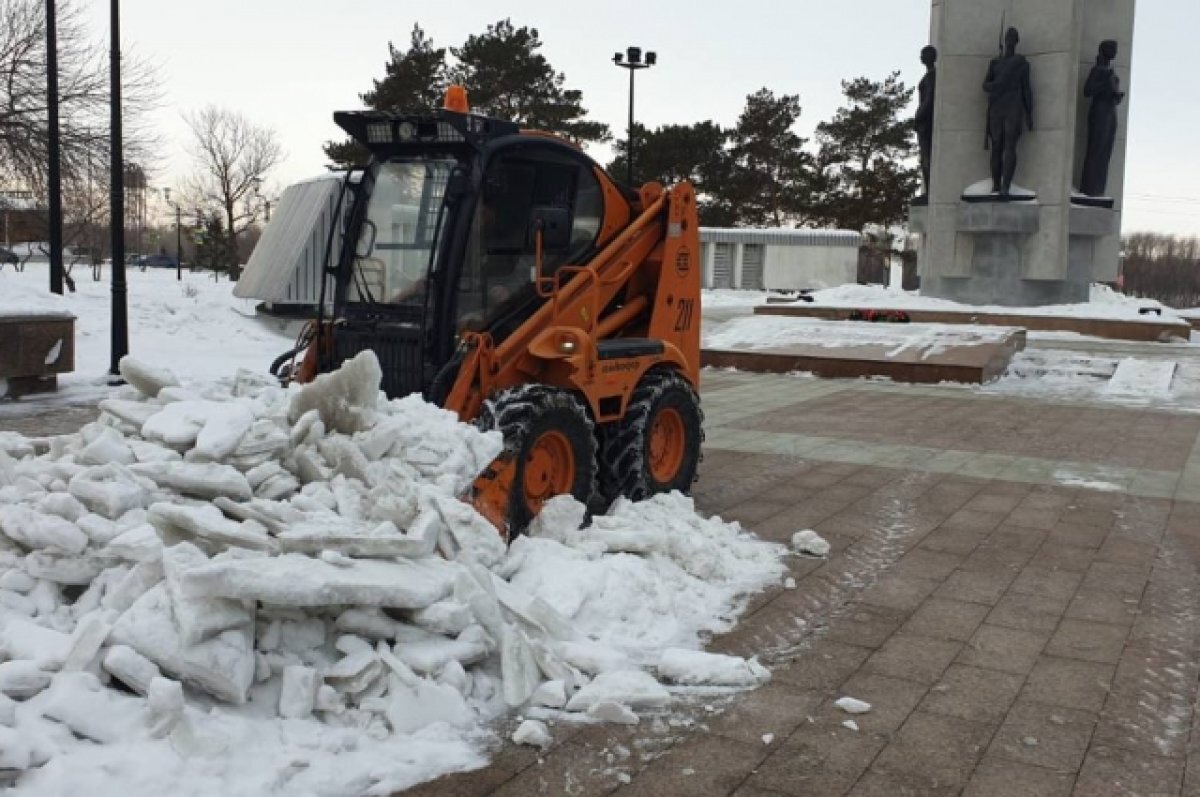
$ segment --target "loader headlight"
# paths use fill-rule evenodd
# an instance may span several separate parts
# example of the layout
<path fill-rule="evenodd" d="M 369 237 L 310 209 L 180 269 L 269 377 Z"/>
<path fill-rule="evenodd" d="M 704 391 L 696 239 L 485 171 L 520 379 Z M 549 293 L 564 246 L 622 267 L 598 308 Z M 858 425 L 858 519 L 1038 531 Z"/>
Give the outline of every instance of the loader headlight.
<path fill-rule="evenodd" d="M 405 121 L 399 124 L 397 130 L 397 134 L 400 141 L 405 142 L 412 140 L 416 136 L 417 132 L 416 126 L 410 122 Z"/>

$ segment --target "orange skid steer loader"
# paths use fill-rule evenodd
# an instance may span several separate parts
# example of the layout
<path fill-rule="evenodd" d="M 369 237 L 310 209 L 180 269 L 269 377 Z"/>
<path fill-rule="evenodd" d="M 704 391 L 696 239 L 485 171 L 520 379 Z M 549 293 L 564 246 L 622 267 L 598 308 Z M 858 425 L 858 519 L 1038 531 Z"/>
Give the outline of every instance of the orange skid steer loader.
<path fill-rule="evenodd" d="M 444 109 L 421 115 L 338 112 L 334 120 L 372 155 L 368 166 L 346 173 L 339 202 L 340 229 L 329 236 L 320 311 L 291 354 L 277 360 L 279 378 L 306 382 L 367 348 L 377 353 L 389 397 L 417 392 L 469 422 L 504 433 L 505 451 L 475 482 L 472 503 L 507 537 L 521 532 L 549 498 L 567 493 L 598 511 L 622 495 L 637 500 L 662 491 L 688 491 L 696 476 L 703 434 L 699 400 L 701 268 L 695 193 L 686 182 L 667 189 L 653 182 L 636 190 L 620 185 L 576 146 L 551 134 L 519 129 L 515 124 L 470 113 L 462 89 L 450 89 Z M 332 289 L 332 317 L 326 317 L 325 285 Z"/>

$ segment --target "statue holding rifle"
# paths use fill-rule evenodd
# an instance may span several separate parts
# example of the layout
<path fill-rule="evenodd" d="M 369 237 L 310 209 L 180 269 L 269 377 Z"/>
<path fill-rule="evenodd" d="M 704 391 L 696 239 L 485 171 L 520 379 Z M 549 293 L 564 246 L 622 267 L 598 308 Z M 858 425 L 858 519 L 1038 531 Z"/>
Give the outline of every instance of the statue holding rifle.
<path fill-rule="evenodd" d="M 1004 36 L 1002 55 L 991 61 L 983 87 L 989 98 L 985 145 L 991 149 L 991 171 L 994 193 L 1005 199 L 1009 198 L 1017 164 L 1017 145 L 1024 131 L 1033 129 L 1033 99 L 1030 64 L 1024 56 L 1016 53 L 1019 36 L 1017 29 L 1009 27 Z"/>

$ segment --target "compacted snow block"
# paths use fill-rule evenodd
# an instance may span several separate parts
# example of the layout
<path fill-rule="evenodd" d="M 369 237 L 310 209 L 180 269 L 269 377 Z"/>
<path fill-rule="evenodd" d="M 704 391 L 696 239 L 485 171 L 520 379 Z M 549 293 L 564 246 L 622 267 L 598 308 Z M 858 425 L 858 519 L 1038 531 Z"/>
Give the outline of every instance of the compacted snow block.
<path fill-rule="evenodd" d="M 320 375 L 311 383 L 303 387 L 292 398 L 288 414 L 289 423 L 294 424 L 308 411 L 316 409 L 326 429 L 349 434 L 366 430 L 374 424 L 382 373 L 377 357 L 373 351 L 365 350 L 346 362 L 336 371 Z"/>
<path fill-rule="evenodd" d="M 771 673 L 754 659 L 747 660 L 739 657 L 684 649 L 669 649 L 662 652 L 657 668 L 659 676 L 677 684 L 740 687 L 756 686 L 769 680 Z"/>

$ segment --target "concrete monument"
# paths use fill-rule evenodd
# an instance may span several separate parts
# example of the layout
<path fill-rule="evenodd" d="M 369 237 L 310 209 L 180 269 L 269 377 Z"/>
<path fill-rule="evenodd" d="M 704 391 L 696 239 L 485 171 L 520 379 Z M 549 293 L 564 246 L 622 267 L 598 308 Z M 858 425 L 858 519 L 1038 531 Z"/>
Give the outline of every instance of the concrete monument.
<path fill-rule="evenodd" d="M 932 0 L 932 44 L 939 52 L 927 206 L 913 205 L 909 228 L 921 236 L 920 264 L 923 294 L 971 303 L 1023 306 L 1087 301 L 1091 282 L 1112 282 L 1117 278 L 1128 104 L 1113 100 L 1122 82 L 1128 85 L 1132 48 L 1135 0 Z M 1112 199 L 1112 207 L 1096 207 L 1080 189 L 1091 189 L 1107 159 L 1107 183 L 1102 193 Z M 1114 82 L 1085 98 L 1085 88 L 1094 69 L 1098 85 L 1110 70 Z M 1004 52 L 997 58 L 997 30 L 1010 25 L 1022 34 L 1006 31 Z M 1121 43 L 1097 63 L 1096 42 Z M 1085 158 L 1090 137 L 1097 141 L 1096 156 Z M 986 153 L 980 144 L 987 139 L 992 150 Z M 1099 120 L 1092 135 L 1089 117 Z M 1111 160 L 1105 158 L 1111 138 Z"/>

